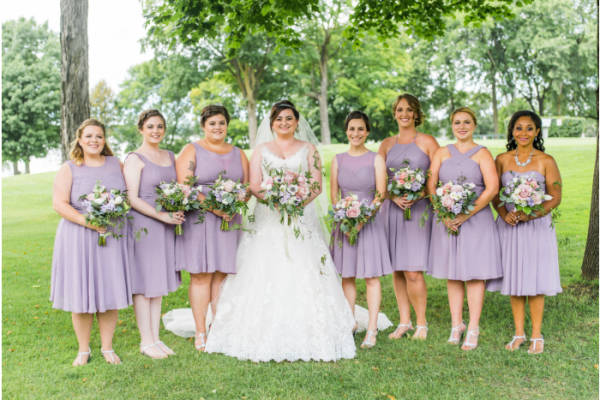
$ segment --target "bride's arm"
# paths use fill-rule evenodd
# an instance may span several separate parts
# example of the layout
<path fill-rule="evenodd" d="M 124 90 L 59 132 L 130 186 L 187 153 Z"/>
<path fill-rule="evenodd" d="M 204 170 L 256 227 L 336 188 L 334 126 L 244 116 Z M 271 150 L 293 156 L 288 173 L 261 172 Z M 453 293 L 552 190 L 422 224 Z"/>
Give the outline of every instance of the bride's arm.
<path fill-rule="evenodd" d="M 308 144 L 309 153 L 308 156 L 308 164 L 311 177 L 308 182 L 311 190 L 311 194 L 309 198 L 303 202 L 305 206 L 309 204 L 321 193 L 323 188 L 322 185 L 323 170 L 321 157 L 315 146 L 311 144 Z"/>
<path fill-rule="evenodd" d="M 263 145 L 258 145 L 254 150 L 250 159 L 249 176 L 250 189 L 252 193 L 257 199 L 262 200 L 265 194 L 264 189 L 260 188 L 263 180 L 261 167 L 262 159 L 262 151 Z M 259 192 L 263 191 L 263 193 Z"/>

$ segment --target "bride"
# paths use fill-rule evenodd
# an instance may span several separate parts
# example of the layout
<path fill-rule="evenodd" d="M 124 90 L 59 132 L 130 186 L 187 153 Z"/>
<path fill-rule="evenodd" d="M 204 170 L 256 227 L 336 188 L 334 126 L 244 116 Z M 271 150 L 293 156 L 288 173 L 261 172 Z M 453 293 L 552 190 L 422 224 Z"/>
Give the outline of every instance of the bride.
<path fill-rule="evenodd" d="M 304 215 L 297 224 L 302 232 L 300 237 L 295 236 L 292 227 L 281 223 L 278 210 L 271 211 L 265 204 L 258 204 L 255 209 L 255 221 L 250 232 L 242 232 L 237 253 L 237 275 L 229 275 L 224 284 L 217 308 L 217 312 L 208 337 L 206 353 L 221 353 L 244 360 L 260 361 L 307 360 L 333 361 L 344 358 L 354 358 L 356 350 L 352 332 L 355 327 L 353 315 L 345 298 L 329 253 L 317 208 L 319 190 L 307 200 Z M 269 120 L 265 119 L 259 129 L 256 147 L 250 160 L 250 185 L 253 195 L 262 200 L 263 196 L 261 185 L 271 169 L 311 171 L 312 183 L 317 182 L 322 189 L 321 161 L 315 146 L 318 142 L 313 132 L 290 101 L 280 101 L 272 107 Z"/>

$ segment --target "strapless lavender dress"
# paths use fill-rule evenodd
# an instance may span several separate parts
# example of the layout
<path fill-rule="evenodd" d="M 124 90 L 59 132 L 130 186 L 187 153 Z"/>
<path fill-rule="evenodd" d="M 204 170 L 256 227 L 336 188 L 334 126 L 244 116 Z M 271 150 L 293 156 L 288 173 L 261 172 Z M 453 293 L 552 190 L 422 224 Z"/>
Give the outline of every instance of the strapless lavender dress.
<path fill-rule="evenodd" d="M 209 212 L 205 213 L 205 221 L 201 224 L 196 224 L 199 211 L 186 212 L 186 220 L 183 224 L 184 234 L 176 237 L 176 268 L 179 272 L 183 270 L 193 273 L 212 273 L 219 271 L 228 274 L 236 274 L 236 253 L 239 231 L 224 231 L 219 228 L 223 219 Z M 194 142 L 196 153 L 196 165 L 194 173 L 199 179 L 196 186 L 202 185 L 202 194 L 207 195 L 209 191 L 208 185 L 212 185 L 222 171 L 227 171 L 221 178 L 242 182 L 243 178 L 240 149 L 235 147 L 228 153 L 222 155 L 207 150 Z M 234 222 L 241 224 L 241 215 L 234 216 Z"/>
<path fill-rule="evenodd" d="M 504 295 L 518 296 L 555 295 L 562 292 L 560 281 L 559 264 L 556 233 L 550 226 L 551 222 L 551 216 L 547 215 L 527 222 L 520 222 L 514 227 L 508 224 L 499 216 L 496 222 L 500 238 L 502 257 L 503 278 L 487 281 L 487 290 L 492 292 L 499 291 Z M 545 181 L 545 177 L 537 171 L 531 171 L 524 173 L 508 171 L 502 174 L 502 186 L 506 188 L 514 176 L 535 174 L 536 178 L 539 182 Z M 505 204 L 509 212 L 515 209 L 513 204 Z M 540 185 L 545 192 L 545 184 Z"/>
<path fill-rule="evenodd" d="M 440 222 L 438 226 L 435 222 L 432 228 L 427 274 L 439 279 L 446 279 L 463 281 L 476 280 L 486 280 L 502 277 L 502 270 L 500 244 L 498 233 L 491 208 L 488 204 L 459 227 L 459 236 L 448 235 L 444 224 Z M 443 161 L 439 173 L 439 179 L 444 183 L 450 180 L 455 181 L 462 176 L 466 178 L 465 183 L 472 183 L 476 185 L 474 189 L 478 196 L 485 190 L 485 186 L 479 165 L 470 157 L 484 147 L 479 145 L 462 154 L 452 144 L 447 146 L 452 157 Z"/>
<path fill-rule="evenodd" d="M 334 242 L 330 247 L 331 254 L 337 271 L 344 278 L 355 277 L 360 279 L 378 277 L 393 273 L 390 261 L 383 219 L 381 215 L 376 215 L 371 222 L 364 225 L 359 233 L 356 245 L 350 245 L 347 236 L 340 233 L 338 229 L 334 231 Z M 341 190 L 342 197 L 352 194 L 357 195 L 362 202 L 363 198 L 370 203 L 374 200 L 374 193 L 376 186 L 374 162 L 377 154 L 371 151 L 357 157 L 353 157 L 346 153 L 336 155 L 338 167 L 338 184 Z M 340 249 L 339 243 L 340 237 L 343 241 Z"/>
<path fill-rule="evenodd" d="M 135 230 L 146 228 L 149 234 L 142 233 L 140 241 L 136 241 L 131 230 L 128 243 L 129 257 L 131 268 L 133 294 L 141 294 L 148 298 L 164 296 L 171 292 L 176 291 L 181 283 L 181 274 L 175 270 L 175 236 L 174 225 L 168 224 L 142 214 L 132 209 L 131 213 L 135 219 L 134 225 Z M 138 197 L 154 208 L 156 207 L 155 200 L 157 196 L 156 189 L 161 181 L 169 183 L 176 179 L 175 160 L 173 153 L 169 151 L 173 164 L 169 166 L 160 166 L 153 163 L 140 153 L 134 152 L 145 164 L 142 170 Z"/>
<path fill-rule="evenodd" d="M 93 313 L 126 308 L 132 304 L 131 280 L 127 255 L 127 236 L 130 229 L 128 222 L 119 233 L 126 236 L 118 240 L 107 236 L 106 246 L 98 246 L 98 232 L 61 218 L 56 235 L 53 256 L 51 279 L 51 300 L 54 308 L 77 313 Z M 68 160 L 73 178 L 71 192 L 70 204 L 80 213 L 86 213 L 79 200 L 80 195 L 91 194 L 98 179 L 108 190 L 115 188 L 122 191 L 126 189 L 125 183 L 118 158 L 106 156 L 105 164 L 99 167 L 78 166 Z M 117 227 L 111 228 L 116 232 Z"/>

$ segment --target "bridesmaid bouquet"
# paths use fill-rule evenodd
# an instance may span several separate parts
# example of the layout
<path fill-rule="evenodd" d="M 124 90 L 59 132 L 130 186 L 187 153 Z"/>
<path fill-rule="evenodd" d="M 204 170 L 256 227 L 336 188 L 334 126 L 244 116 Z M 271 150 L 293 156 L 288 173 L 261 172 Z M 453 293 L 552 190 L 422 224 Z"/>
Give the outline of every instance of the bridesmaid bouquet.
<path fill-rule="evenodd" d="M 472 183 L 462 183 L 460 178 L 454 184 L 451 180 L 444 184 L 440 181 L 435 194 L 431 195 L 433 206 L 437 213 L 437 223 L 448 218 L 455 219 L 457 215 L 462 213 L 469 215 L 474 208 L 478 195 L 472 190 L 476 185 Z M 447 229 L 448 234 L 457 236 L 460 232 Z"/>
<path fill-rule="evenodd" d="M 160 212 L 163 207 L 168 211 L 171 218 L 173 212 L 182 211 L 191 211 L 200 209 L 200 202 L 197 197 L 201 190 L 194 185 L 198 178 L 194 176 L 189 176 L 183 184 L 179 183 L 174 180 L 170 183 L 160 182 L 156 189 L 157 196 L 156 201 L 156 213 Z M 175 225 L 175 235 L 183 235 L 183 229 L 181 225 Z"/>
<path fill-rule="evenodd" d="M 535 174 L 528 175 L 523 175 L 516 177 L 504 188 L 500 190 L 499 196 L 502 201 L 499 206 L 503 206 L 506 204 L 513 204 L 516 210 L 522 211 L 527 215 L 534 214 L 539 211 L 543 214 L 546 213 L 541 203 L 552 199 L 553 197 L 546 194 L 541 188 L 541 184 L 535 178 Z"/>
<path fill-rule="evenodd" d="M 395 173 L 388 186 L 387 191 L 395 196 L 400 197 L 407 195 L 407 200 L 410 201 L 419 199 L 429 171 L 424 172 L 421 168 L 411 169 L 408 165 L 410 161 L 406 158 L 403 163 L 408 166 L 397 171 L 393 168 L 389 169 Z M 407 207 L 404 211 L 404 218 L 407 220 L 411 220 L 411 209 Z"/>
<path fill-rule="evenodd" d="M 311 188 L 308 182 L 311 177 L 310 172 L 302 174 L 299 172 L 272 169 L 269 175 L 261 185 L 262 190 L 258 193 L 265 193 L 264 200 L 272 211 L 277 208 L 281 215 L 280 223 L 284 224 L 285 216 L 290 216 L 287 220 L 288 225 L 294 224 L 294 230 L 296 237 L 299 237 L 301 231 L 296 226 L 296 222 L 298 218 L 304 215 L 304 201 L 311 196 Z"/>
<path fill-rule="evenodd" d="M 86 224 L 100 227 L 101 226 L 111 227 L 118 226 L 119 231 L 123 228 L 126 218 L 132 221 L 134 217 L 127 215 L 131 207 L 128 203 L 128 198 L 126 192 L 114 189 L 108 190 L 101 183 L 101 181 L 97 181 L 92 193 L 86 195 L 82 195 L 79 199 L 86 211 L 84 215 Z M 108 230 L 106 233 L 99 235 L 98 246 L 106 246 L 106 236 L 111 236 L 117 240 L 124 236 Z"/>
<path fill-rule="evenodd" d="M 248 210 L 248 206 L 245 200 L 248 192 L 249 184 L 241 184 L 239 181 L 235 182 L 229 179 L 222 179 L 220 174 L 218 179 L 212 185 L 208 186 L 210 189 L 205 200 L 202 203 L 202 209 L 199 215 L 197 223 L 203 223 L 206 210 L 218 210 L 226 212 L 232 218 L 237 214 L 242 214 L 245 216 Z M 224 231 L 236 230 L 241 229 L 241 225 L 234 224 L 233 228 L 230 227 L 229 222 L 223 219 L 221 223 L 220 229 Z M 227 172 L 222 171 L 223 174 Z"/>
<path fill-rule="evenodd" d="M 357 195 L 350 195 L 339 201 L 328 213 L 334 224 L 333 228 L 334 230 L 338 227 L 342 234 L 349 233 L 349 245 L 356 245 L 357 238 L 359 231 L 355 228 L 362 223 L 367 223 L 371 221 L 370 217 L 378 210 L 381 204 L 379 203 L 368 204 L 367 200 L 359 201 Z M 344 243 L 340 240 L 340 247 Z"/>

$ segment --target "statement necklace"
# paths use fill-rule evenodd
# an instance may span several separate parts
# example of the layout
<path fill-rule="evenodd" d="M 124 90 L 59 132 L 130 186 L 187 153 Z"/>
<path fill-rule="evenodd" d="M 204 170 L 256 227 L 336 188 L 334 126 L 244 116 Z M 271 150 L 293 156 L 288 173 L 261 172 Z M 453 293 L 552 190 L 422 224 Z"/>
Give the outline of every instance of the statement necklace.
<path fill-rule="evenodd" d="M 532 156 L 535 151 L 535 149 L 533 150 L 528 159 L 525 163 L 520 163 L 518 157 L 518 149 L 514 150 L 516 151 L 515 159 L 517 166 L 524 167 L 531 163 Z"/>

